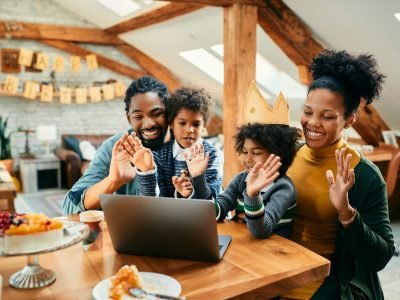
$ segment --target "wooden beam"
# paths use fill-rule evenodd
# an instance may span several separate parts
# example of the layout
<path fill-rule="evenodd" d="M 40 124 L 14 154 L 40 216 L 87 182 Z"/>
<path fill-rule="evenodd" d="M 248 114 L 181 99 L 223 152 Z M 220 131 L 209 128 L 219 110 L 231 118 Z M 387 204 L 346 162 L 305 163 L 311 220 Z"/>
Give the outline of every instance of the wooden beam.
<path fill-rule="evenodd" d="M 155 60 L 150 57 L 142 52 L 138 49 L 130 45 L 126 44 L 127 45 L 118 46 L 119 51 L 120 50 L 141 67 L 149 74 L 160 80 L 165 83 L 168 87 L 170 91 L 174 91 L 176 89 L 181 86 L 180 80 L 168 69 Z"/>
<path fill-rule="evenodd" d="M 234 138 L 237 126 L 241 124 L 244 101 L 251 81 L 255 79 L 256 41 L 257 7 L 237 4 L 224 8 L 224 79 L 223 110 L 224 114 L 223 123 L 224 145 L 224 152 L 225 160 L 230 162 L 224 164 L 224 175 L 223 184 L 225 188 L 236 174 L 242 170 L 234 145 Z"/>
<path fill-rule="evenodd" d="M 308 65 L 299 65 L 297 66 L 299 75 L 299 79 L 302 84 L 307 85 L 307 86 L 311 84 L 312 80 L 312 76 L 310 71 Z"/>
<path fill-rule="evenodd" d="M 223 7 L 230 6 L 234 4 L 238 4 L 254 6 L 261 7 L 266 7 L 267 5 L 265 0 L 195 0 L 197 1 L 189 0 L 168 0 L 169 2 L 180 3 L 201 4 L 199 5 L 214 6 Z"/>
<path fill-rule="evenodd" d="M 175 3 L 171 3 L 151 11 L 143 14 L 131 19 L 120 23 L 105 29 L 105 31 L 111 34 L 119 34 L 127 32 L 166 21 L 171 19 L 197 10 L 202 8 L 203 6 L 188 4 Z"/>
<path fill-rule="evenodd" d="M 69 42 L 58 41 L 52 40 L 39 40 L 40 42 L 53 47 L 67 52 L 71 54 L 79 56 L 83 58 L 89 54 L 96 54 L 97 58 L 98 64 L 115 72 L 129 77 L 133 79 L 136 79 L 145 75 L 146 75 L 146 72 L 129 67 L 116 61 L 103 56 L 103 55 L 94 52 L 79 46 L 73 43 Z"/>
<path fill-rule="evenodd" d="M 358 110 L 357 119 L 353 126 L 353 127 L 366 143 L 377 147 L 379 146 L 379 142 L 383 142 L 382 131 L 385 130 L 390 130 L 389 126 L 386 123 L 381 117 L 379 113 L 372 104 L 366 105 L 364 101 L 362 101 Z"/>
<path fill-rule="evenodd" d="M 109 45 L 121 45 L 125 42 L 113 35 L 107 33 L 103 30 L 94 28 L 72 27 L 56 25 L 37 24 L 22 22 L 16 22 L 0 21 L 0 38 L 11 38 L 26 39 L 39 40 L 43 39 L 52 40 L 57 40 L 71 42 L 79 42 Z"/>
<path fill-rule="evenodd" d="M 281 0 L 270 0 L 265 2 L 268 7 L 261 7 L 258 11 L 258 23 L 271 38 L 285 53 L 296 65 L 309 65 L 313 57 L 322 51 L 325 48 L 315 40 L 309 30 L 291 9 Z"/>

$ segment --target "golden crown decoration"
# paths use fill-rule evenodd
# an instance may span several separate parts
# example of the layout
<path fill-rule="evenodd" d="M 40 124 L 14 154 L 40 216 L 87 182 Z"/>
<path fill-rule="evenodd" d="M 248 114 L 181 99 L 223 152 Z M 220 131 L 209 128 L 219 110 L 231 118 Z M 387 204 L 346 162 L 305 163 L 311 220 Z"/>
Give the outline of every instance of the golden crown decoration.
<path fill-rule="evenodd" d="M 278 96 L 275 102 L 273 108 L 269 103 L 263 96 L 253 80 L 249 88 L 246 96 L 244 108 L 243 121 L 245 124 L 250 123 L 273 124 L 280 124 L 289 125 L 289 109 L 288 104 L 281 91 Z"/>

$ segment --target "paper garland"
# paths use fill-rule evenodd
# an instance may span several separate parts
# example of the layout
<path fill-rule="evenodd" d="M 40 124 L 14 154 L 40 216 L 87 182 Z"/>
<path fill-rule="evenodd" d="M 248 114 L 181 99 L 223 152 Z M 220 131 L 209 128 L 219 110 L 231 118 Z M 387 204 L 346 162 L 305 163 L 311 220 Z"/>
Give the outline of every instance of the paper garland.
<path fill-rule="evenodd" d="M 68 104 L 72 103 L 72 98 L 75 97 L 75 102 L 78 104 L 83 104 L 88 102 L 88 95 L 90 102 L 95 103 L 104 100 L 109 100 L 124 97 L 126 88 L 124 84 L 118 81 L 113 83 L 107 84 L 100 86 L 72 88 L 64 86 L 60 87 L 58 93 L 55 92 L 52 84 L 41 84 L 31 81 L 25 81 L 23 85 L 23 94 L 17 92 L 19 81 L 18 77 L 8 75 L 1 91 L 5 94 L 19 96 L 31 100 L 35 100 L 38 96 L 41 102 L 53 102 L 55 96 L 59 97 L 59 102 L 63 104 Z"/>

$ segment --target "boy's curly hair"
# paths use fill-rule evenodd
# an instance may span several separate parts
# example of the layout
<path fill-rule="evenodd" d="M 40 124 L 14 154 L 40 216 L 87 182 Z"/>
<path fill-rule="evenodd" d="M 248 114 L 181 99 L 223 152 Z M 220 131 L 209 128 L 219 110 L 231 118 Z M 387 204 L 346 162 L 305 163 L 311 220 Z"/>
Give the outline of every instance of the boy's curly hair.
<path fill-rule="evenodd" d="M 206 90 L 202 88 L 181 87 L 174 92 L 168 102 L 167 108 L 168 114 L 168 124 L 171 124 L 181 109 L 188 109 L 195 112 L 199 112 L 202 114 L 205 125 L 207 124 L 211 113 L 212 106 L 212 102 L 210 94 Z"/>
<path fill-rule="evenodd" d="M 268 124 L 252 123 L 240 127 L 235 137 L 235 149 L 240 155 L 242 152 L 245 139 L 249 139 L 253 140 L 255 144 L 272 154 L 274 154 L 280 157 L 282 165 L 279 170 L 280 177 L 286 174 L 286 172 L 292 163 L 296 154 L 299 145 L 298 141 L 301 136 L 301 130 L 297 128 L 279 124 Z"/>
<path fill-rule="evenodd" d="M 309 87 L 308 93 L 314 89 L 325 88 L 342 95 L 344 99 L 345 113 L 345 117 L 349 117 L 352 113 L 356 111 L 362 97 L 368 104 L 379 96 L 385 76 L 377 70 L 377 63 L 373 55 L 365 54 L 354 56 L 345 51 L 339 51 L 325 50 L 314 58 L 309 67 L 313 77 L 313 81 Z"/>
<path fill-rule="evenodd" d="M 126 89 L 126 94 L 124 99 L 125 105 L 125 111 L 128 112 L 131 103 L 131 99 L 137 94 L 143 94 L 148 92 L 152 92 L 158 94 L 158 95 L 166 107 L 169 94 L 167 87 L 164 83 L 150 76 L 145 76 L 133 81 L 132 81 L 127 90 Z"/>

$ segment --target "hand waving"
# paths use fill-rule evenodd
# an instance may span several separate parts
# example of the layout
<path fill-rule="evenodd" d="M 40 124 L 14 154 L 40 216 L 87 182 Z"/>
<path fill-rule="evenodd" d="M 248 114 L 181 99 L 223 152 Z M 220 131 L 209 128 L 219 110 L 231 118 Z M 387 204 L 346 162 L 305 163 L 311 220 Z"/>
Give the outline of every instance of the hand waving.
<path fill-rule="evenodd" d="M 187 164 L 189 172 L 192 177 L 195 177 L 205 173 L 206 170 L 208 166 L 209 158 L 209 153 L 204 154 L 204 145 L 202 144 L 199 145 L 195 144 L 195 145 L 191 147 L 191 158 L 189 159 L 188 155 L 185 154 L 185 160 Z"/>
<path fill-rule="evenodd" d="M 270 154 L 268 158 L 264 164 L 258 162 L 251 170 L 248 175 L 247 180 L 247 196 L 253 197 L 257 195 L 259 191 L 268 185 L 276 179 L 279 175 L 278 171 L 281 166 L 280 157 L 273 154 Z"/>
<path fill-rule="evenodd" d="M 134 131 L 127 139 L 123 144 L 124 148 L 129 155 L 132 163 L 136 166 L 138 170 L 142 171 L 146 171 L 155 169 L 155 164 L 152 152 L 151 150 L 143 146 L 141 140 L 135 135 Z"/>
<path fill-rule="evenodd" d="M 345 159 L 345 154 L 346 148 L 339 149 L 335 151 L 337 165 L 337 169 L 336 182 L 332 170 L 328 170 L 326 173 L 326 177 L 329 185 L 329 197 L 332 204 L 338 212 L 340 216 L 340 214 L 349 210 L 348 192 L 355 182 L 355 178 L 354 169 L 350 169 L 351 154 L 347 154 Z"/>
<path fill-rule="evenodd" d="M 188 170 L 182 170 L 180 176 L 173 176 L 172 179 L 173 184 L 175 188 L 182 197 L 187 198 L 192 194 L 193 188 L 189 175 L 187 171 Z"/>
<path fill-rule="evenodd" d="M 130 160 L 130 156 L 124 148 L 123 144 L 127 141 L 128 137 L 128 133 L 126 131 L 121 138 L 116 142 L 112 150 L 111 165 L 110 163 L 109 177 L 112 181 L 118 183 L 125 184 L 134 178 L 136 174 L 135 170 L 132 166 Z"/>

